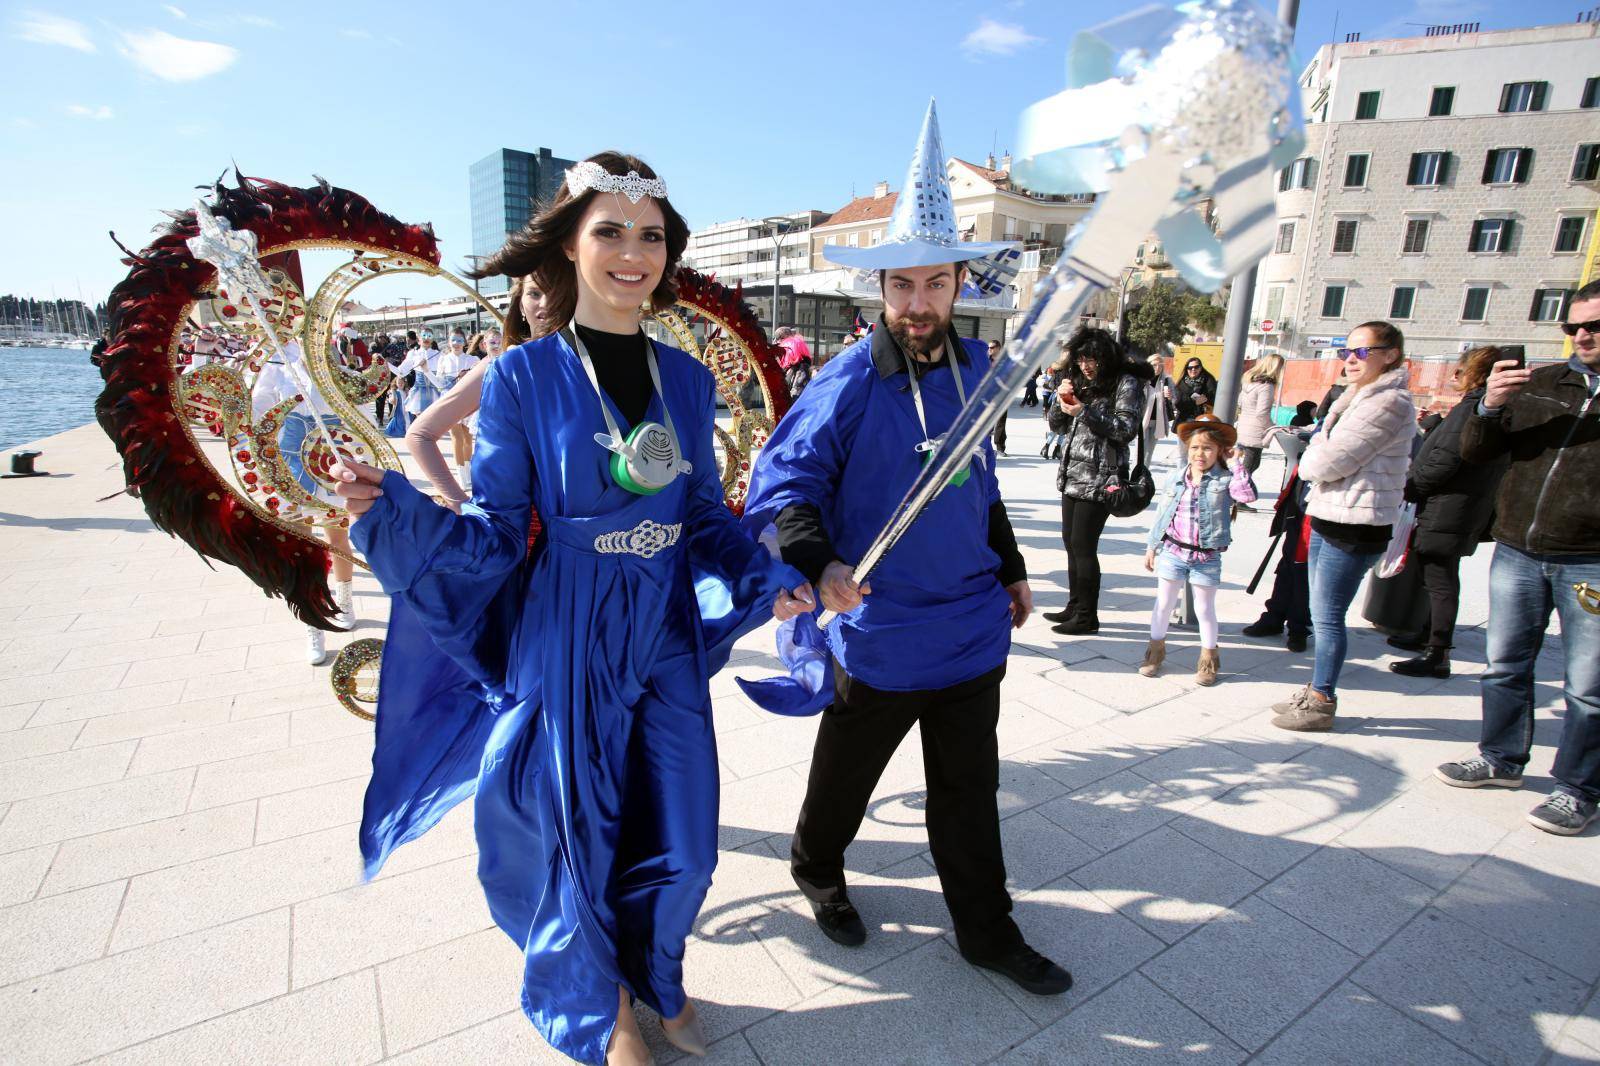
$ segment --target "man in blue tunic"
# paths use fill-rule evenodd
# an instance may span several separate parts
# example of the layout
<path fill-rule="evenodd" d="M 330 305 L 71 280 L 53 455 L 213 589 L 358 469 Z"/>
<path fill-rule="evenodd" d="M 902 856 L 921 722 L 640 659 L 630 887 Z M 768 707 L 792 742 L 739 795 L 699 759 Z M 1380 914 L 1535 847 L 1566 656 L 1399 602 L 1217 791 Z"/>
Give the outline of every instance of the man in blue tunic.
<path fill-rule="evenodd" d="M 849 947 L 864 943 L 867 929 L 847 896 L 843 862 L 882 771 L 914 723 L 920 727 L 928 791 L 926 813 L 930 844 L 961 953 L 972 963 L 1003 974 L 1034 994 L 1059 994 L 1072 985 L 1069 973 L 1028 947 L 1010 914 L 996 800 L 999 769 L 996 730 L 1011 629 L 1024 623 L 1032 607 L 1025 567 L 998 491 L 992 446 L 986 441 L 859 587 L 851 572 L 988 368 L 984 344 L 956 337 L 951 315 L 971 261 L 1006 248 L 957 240 L 934 109 L 931 103 L 905 187 L 900 194 L 885 242 L 865 250 L 828 246 L 823 253 L 840 264 L 878 272 L 885 309 L 874 331 L 825 365 L 778 426 L 756 465 L 746 517 L 758 525 L 773 524 L 783 558 L 818 586 L 824 606 L 840 614 L 825 636 L 832 671 L 832 702 L 821 718 L 804 802 L 793 839 L 792 872 L 826 936 Z"/>

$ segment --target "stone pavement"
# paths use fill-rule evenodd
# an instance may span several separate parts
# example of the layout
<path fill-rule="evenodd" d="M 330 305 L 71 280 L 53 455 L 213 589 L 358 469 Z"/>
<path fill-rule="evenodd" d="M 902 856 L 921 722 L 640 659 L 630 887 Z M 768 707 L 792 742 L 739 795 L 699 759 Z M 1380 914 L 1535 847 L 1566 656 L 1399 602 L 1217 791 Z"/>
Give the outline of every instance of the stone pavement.
<path fill-rule="evenodd" d="M 1307 737 L 1273 731 L 1264 708 L 1307 680 L 1309 658 L 1235 636 L 1255 612 L 1240 588 L 1265 549 L 1265 515 L 1245 515 L 1225 568 L 1223 682 L 1210 690 L 1193 686 L 1194 637 L 1181 634 L 1166 677 L 1138 677 L 1151 593 L 1138 520 L 1113 522 L 1102 545 L 1108 569 L 1100 635 L 1063 640 L 1037 618 L 1019 635 L 1005 684 L 1001 730 L 1003 826 L 1019 922 L 1034 944 L 1072 968 L 1078 985 L 1060 999 L 1033 998 L 959 960 L 926 847 L 919 745 L 908 742 L 888 770 L 850 859 L 854 897 L 873 931 L 866 947 L 847 951 L 820 937 L 786 873 L 787 839 L 802 795 L 814 722 L 762 716 L 739 697 L 732 678 L 770 669 L 770 633 L 754 634 L 713 686 L 722 771 L 721 866 L 687 955 L 688 990 L 700 1001 L 718 1061 L 733 1063 L 1526 1063 L 1600 1061 L 1600 833 L 1562 840 L 1532 830 L 1522 817 L 1544 791 L 1560 714 L 1558 659 L 1547 650 L 1530 784 L 1517 794 L 1451 791 L 1430 778 L 1434 763 L 1472 750 L 1482 631 L 1465 631 L 1452 680 L 1419 682 L 1391 676 L 1382 639 L 1357 627 L 1337 732 Z M 90 426 L 40 443 L 51 479 L 0 482 L 0 1060 L 9 1063 L 510 1063 L 556 1061 L 517 1010 L 519 955 L 492 925 L 475 879 L 470 804 L 397 854 L 380 879 L 361 885 L 355 839 L 372 731 L 331 700 L 325 671 L 303 663 L 303 630 L 236 572 L 208 569 L 189 549 L 150 528 L 136 501 L 119 496 L 114 452 Z M 1037 458 L 1038 414 L 1014 410 L 1002 479 L 1042 609 L 1060 607 L 1064 574 L 1052 466 Z M 359 635 L 379 635 L 385 603 L 371 578 L 358 577 Z M 1464 624 L 1482 626 L 1486 552 L 1467 564 Z M 663 1062 L 674 1053 L 646 1023 Z"/>

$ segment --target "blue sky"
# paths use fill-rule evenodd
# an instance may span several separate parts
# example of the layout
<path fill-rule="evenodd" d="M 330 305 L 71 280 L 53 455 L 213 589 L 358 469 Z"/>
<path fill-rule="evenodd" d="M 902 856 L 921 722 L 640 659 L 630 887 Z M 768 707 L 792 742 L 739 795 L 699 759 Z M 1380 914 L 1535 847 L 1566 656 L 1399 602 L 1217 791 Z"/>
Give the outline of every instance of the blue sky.
<path fill-rule="evenodd" d="M 263 5 L 133 2 L 36 4 L 0 8 L 7 89 L 0 118 L 0 292 L 101 298 L 124 272 L 106 232 L 141 248 L 163 209 L 181 207 L 236 159 L 245 172 L 308 185 L 315 172 L 407 221 L 433 221 L 451 267 L 469 250 L 468 165 L 498 147 L 549 148 L 571 159 L 612 146 L 640 154 L 665 176 L 691 225 L 810 208 L 830 211 L 883 178 L 899 186 L 927 97 L 938 97 L 946 151 L 974 160 L 1009 147 L 1019 110 L 1062 87 L 1065 49 L 1074 31 L 1136 6 L 1007 1 L 985 6 L 939 0 L 823 0 L 790 4 L 472 2 L 291 2 Z M 1584 0 L 1527 0 L 1515 5 L 1474 0 L 1303 0 L 1296 48 L 1303 58 L 1337 33 L 1359 30 L 1367 38 L 1421 34 L 1420 24 L 1481 20 L 1486 29 L 1570 21 Z M 397 282 L 414 300 L 428 293 L 423 281 Z"/>

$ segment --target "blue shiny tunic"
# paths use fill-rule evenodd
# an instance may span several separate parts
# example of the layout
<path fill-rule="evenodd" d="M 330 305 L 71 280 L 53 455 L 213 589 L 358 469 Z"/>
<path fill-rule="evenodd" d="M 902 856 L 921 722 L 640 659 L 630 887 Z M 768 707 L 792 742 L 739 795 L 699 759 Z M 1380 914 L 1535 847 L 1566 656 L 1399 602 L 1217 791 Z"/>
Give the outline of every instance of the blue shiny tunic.
<path fill-rule="evenodd" d="M 910 691 L 941 689 L 975 678 L 1004 664 L 1010 649 L 1010 598 L 997 580 L 1001 560 L 988 544 L 988 508 L 1000 498 L 991 444 L 985 441 L 965 485 L 945 487 L 868 578 L 871 592 L 859 607 L 829 627 L 826 648 L 850 676 L 882 690 Z M 746 524 L 760 530 L 791 504 L 816 505 L 840 559 L 851 564 L 860 559 L 914 481 L 924 457 L 914 449 L 924 440 L 904 367 L 885 376 L 874 362 L 870 335 L 826 363 L 782 420 L 756 462 L 746 509 Z M 919 377 L 930 437 L 948 430 L 961 406 L 950 366 L 943 364 Z M 957 361 L 967 395 L 973 394 L 987 367 L 983 342 L 963 341 L 966 359 Z M 806 646 L 806 616 L 785 630 L 780 640 Z M 793 667 L 795 656 L 786 651 L 783 658 Z"/>
<path fill-rule="evenodd" d="M 776 591 L 801 579 L 747 536 L 724 503 L 712 446 L 714 387 L 709 371 L 679 350 L 656 345 L 664 393 L 692 469 L 655 496 L 637 496 L 613 484 L 594 434 L 606 430 L 598 396 L 565 339 L 555 334 L 500 355 L 485 379 L 471 500 L 458 515 L 435 505 L 394 472 L 385 477 L 383 498 L 353 527 L 353 538 L 393 601 L 376 725 L 376 744 L 360 839 L 370 877 L 394 848 L 428 830 L 456 803 L 474 793 L 480 876 L 495 922 L 525 950 L 522 1008 L 553 1047 L 580 1061 L 601 1063 L 616 1019 L 618 984 L 668 1018 L 684 1010 L 683 948 L 715 867 L 719 776 L 707 683 L 738 636 L 766 620 Z M 527 544 L 531 506 L 538 509 L 545 530 L 532 553 Z M 655 396 L 646 418 L 662 422 L 662 396 Z"/>

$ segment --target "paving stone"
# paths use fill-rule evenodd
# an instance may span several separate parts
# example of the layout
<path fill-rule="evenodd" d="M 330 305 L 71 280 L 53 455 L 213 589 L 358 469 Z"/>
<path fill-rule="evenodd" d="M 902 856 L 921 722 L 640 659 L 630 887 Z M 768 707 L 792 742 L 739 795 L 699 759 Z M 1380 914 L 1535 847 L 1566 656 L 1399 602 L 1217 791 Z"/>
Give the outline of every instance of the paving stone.
<path fill-rule="evenodd" d="M 1430 907 L 1353 974 L 1354 982 L 1406 1015 L 1488 1062 L 1508 1066 L 1535 1061 L 1566 1020 L 1565 1015 L 1577 1011 L 1590 991 L 1587 985 L 1532 957 L 1515 950 L 1496 947 L 1472 927 Z"/>
<path fill-rule="evenodd" d="M 180 702 L 184 682 L 178 681 L 45 699 L 28 725 L 35 726 L 168 706 Z"/>
<path fill-rule="evenodd" d="M 10 802 L 44 796 L 117 780 L 123 777 L 133 755 L 135 743 L 128 742 L 73 751 L 68 751 L 0 763 L 0 801 Z"/>
<path fill-rule="evenodd" d="M 353 718 L 338 705 L 324 676 L 311 678 L 292 685 L 276 685 L 221 697 L 222 702 L 231 701 L 231 719 L 238 720 L 309 709 L 338 713 Z"/>
<path fill-rule="evenodd" d="M 260 798 L 254 843 L 261 844 L 359 822 L 362 815 L 362 805 L 369 774 Z"/>
<path fill-rule="evenodd" d="M 0 733 L 11 733 L 23 729 L 41 705 L 40 702 L 14 704 L 0 707 Z"/>
<path fill-rule="evenodd" d="M 13 803 L 0 824 L 0 854 L 44 843 L 54 842 L 173 815 L 182 812 L 194 780 L 193 770 L 180 770 L 167 774 L 127 780 Z"/>
<path fill-rule="evenodd" d="M 199 768 L 190 809 L 200 809 L 245 799 L 272 795 L 370 773 L 372 742 L 370 734 L 288 748 L 207 764 Z"/>
<path fill-rule="evenodd" d="M 1257 1051 L 1359 963 L 1359 957 L 1257 897 L 1237 905 L 1226 920 L 1212 922 L 1141 968 L 1144 974 L 1248 1051 Z"/>
<path fill-rule="evenodd" d="M 1264 878 L 1275 877 L 1339 834 L 1339 828 L 1264 792 L 1241 788 L 1192 810 L 1173 822 L 1173 828 Z"/>
<path fill-rule="evenodd" d="M 1163 1063 L 1193 1065 L 1242 1063 L 1246 1054 L 1192 1011 L 1135 972 L 1067 1016 L 1022 1042 L 997 1060 L 997 1066 L 1054 1066 L 1067 1062 L 1091 1062 L 1108 1066 L 1152 1066 Z M 1069 996 L 1079 995 L 1076 986 Z"/>
<path fill-rule="evenodd" d="M 225 702 L 200 701 L 161 706 L 104 715 L 76 723 L 63 723 L 63 727 L 77 723 L 82 729 L 75 746 L 80 747 L 153 737 L 229 721 L 229 709 Z"/>
<path fill-rule="evenodd" d="M 1302 1018 L 1289 1027 L 1253 1061 L 1264 1066 L 1296 1066 L 1312 1062 L 1329 1066 L 1370 1066 L 1373 1062 L 1426 1063 L 1430 1066 L 1476 1066 L 1480 1061 L 1416 1022 L 1409 1019 L 1355 985 L 1347 982 L 1334 990 Z"/>
<path fill-rule="evenodd" d="M 1506 831 L 1463 812 L 1450 802 L 1456 790 L 1447 790 L 1444 796 L 1424 786 L 1398 797 L 1337 839 L 1342 846 L 1353 847 L 1437 889 L 1443 889 L 1504 837 Z"/>
<path fill-rule="evenodd" d="M 1213 730 L 1226 724 L 1226 719 L 1205 712 L 1180 699 L 1109 718 L 1103 723 L 1107 729 L 1134 742 L 1162 749 L 1169 749 L 1176 745 L 1195 742 Z M 1148 680 L 1135 675 L 1139 683 Z"/>
<path fill-rule="evenodd" d="M 1094 659 L 1073 665 L 1070 669 L 1070 686 L 1079 695 L 1120 711 L 1138 711 L 1181 695 L 1184 689 L 1168 677 L 1144 678 L 1127 664 L 1109 659 Z M 1141 642 L 1140 655 L 1133 660 L 1138 663 L 1143 651 Z"/>
<path fill-rule="evenodd" d="M 18 729 L 9 733 L 0 744 L 0 763 L 12 762 L 42 755 L 54 754 L 70 749 L 84 727 L 83 722 L 65 722 L 60 724 Z"/>
<path fill-rule="evenodd" d="M 492 928 L 407 955 L 376 967 L 387 1045 L 391 1053 L 406 1051 L 517 1009 L 523 973 L 523 952 L 499 928 Z"/>
<path fill-rule="evenodd" d="M 43 881 L 57 850 L 55 843 L 0 855 L 0 907 L 5 907 L 32 899 Z M 5 808 L 0 806 L 0 818 Z"/>
<path fill-rule="evenodd" d="M 294 909 L 294 987 L 303 987 L 489 928 L 492 924 L 476 874 L 475 856 L 383 879 L 300 903 Z M 348 857 L 352 867 L 357 865 L 353 854 Z"/>
<path fill-rule="evenodd" d="M 191 655 L 196 649 L 200 638 L 198 633 L 178 636 L 171 635 L 111 643 L 101 640 L 74 648 L 66 654 L 60 668 L 71 669 L 153 661 Z"/>
<path fill-rule="evenodd" d="M 810 759 L 816 727 L 812 719 L 785 719 L 771 716 L 772 720 L 764 724 L 750 726 L 717 735 L 718 758 L 743 779 Z"/>
<path fill-rule="evenodd" d="M 1588 983 L 1600 979 L 1600 913 L 1595 884 L 1555 876 L 1503 858 L 1488 857 L 1480 860 L 1434 902 L 1439 909 L 1500 942 L 1541 959 Z"/>
<path fill-rule="evenodd" d="M 572 1060 L 551 1048 L 539 1035 L 527 1018 L 518 1010 L 442 1038 L 432 1043 L 385 1060 L 395 1066 L 460 1066 L 465 1063 L 510 1063 L 552 1066 L 569 1066 Z"/>
<path fill-rule="evenodd" d="M 287 714 L 236 722 L 228 722 L 148 737 L 141 741 L 128 772 L 130 776 L 161 772 L 186 766 L 194 766 L 261 752 L 288 747 L 290 721 Z"/>
<path fill-rule="evenodd" d="M 804 778 L 785 767 L 724 784 L 721 791 L 718 836 L 718 848 L 730 850 L 777 833 L 787 833 L 794 829 L 806 788 Z"/>
<path fill-rule="evenodd" d="M 1331 846 L 1322 848 L 1259 891 L 1258 895 L 1358 954 L 1369 955 L 1417 914 L 1434 897 L 1435 890 L 1354 849 Z"/>
<path fill-rule="evenodd" d="M 941 938 L 871 972 L 870 977 L 851 986 L 841 985 L 753 1025 L 744 1033 L 765 1066 L 827 1062 L 854 1062 L 886 1053 L 903 1062 L 976 1062 L 1005 1051 L 1017 1032 L 1031 1028 L 1027 1018 Z"/>
<path fill-rule="evenodd" d="M 1041 814 L 1042 807 L 1003 820 L 1001 824 L 1002 845 L 1006 868 L 1008 889 L 1014 894 L 1037 888 L 1059 878 L 1098 856 L 1101 851 Z"/>
<path fill-rule="evenodd" d="M 122 665 L 113 667 L 93 667 L 12 678 L 5 682 L 5 699 L 10 703 L 23 703 L 52 700 L 105 692 L 117 688 L 130 667 Z M 48 722 L 37 722 L 33 724 L 48 724 Z"/>
<path fill-rule="evenodd" d="M 176 1063 L 211 1063 L 249 1061 L 284 1066 L 363 1066 L 383 1059 L 377 1000 L 370 973 L 359 973 L 273 999 L 94 1060 L 90 1066 L 169 1066 Z"/>
<path fill-rule="evenodd" d="M 11 1046 L 29 1049 L 30 1062 L 39 1066 L 73 1063 L 143 1041 L 281 995 L 287 988 L 289 956 L 289 921 L 286 909 L 134 951 L 117 954 L 0 989 L 0 1017 L 5 1017 Z"/>
<path fill-rule="evenodd" d="M 1596 1063 L 1600 1063 L 1600 1050 L 1569 1037 L 1562 1037 L 1557 1039 L 1551 1049 L 1551 1056 L 1543 1062 L 1548 1066 L 1592 1066 Z"/>
<path fill-rule="evenodd" d="M 61 845 L 40 894 L 52 894 L 103 882 L 122 879 L 249 847 L 256 820 L 255 803 L 249 801 L 206 811 L 157 820 L 69 840 Z"/>
<path fill-rule="evenodd" d="M 1134 743 L 1100 725 L 1094 725 L 1059 738 L 1046 744 L 1015 754 L 1012 760 L 1026 763 L 1057 781 L 1068 789 L 1076 789 L 1131 767 L 1158 754 L 1160 750 Z"/>
<path fill-rule="evenodd" d="M 1262 879 L 1171 828 L 1162 826 L 1132 843 L 1083 866 L 1072 875 L 1072 881 L 1092 891 L 1123 914 L 1171 944 L 1198 926 L 1216 918 L 1261 884 Z"/>
<path fill-rule="evenodd" d="M 1002 702 L 997 727 L 997 739 L 999 754 L 1004 757 L 1055 739 L 1073 731 L 1058 719 L 1031 706 L 1023 700 L 1015 699 Z"/>
<path fill-rule="evenodd" d="M 63 895 L 48 897 L 0 909 L 0 986 L 16 982 L 97 958 L 103 953 L 123 895 L 124 883 L 117 882 Z"/>
<path fill-rule="evenodd" d="M 1172 820 L 1184 809 L 1205 801 L 1180 797 L 1130 771 L 1123 771 L 1076 790 L 1037 808 L 1041 814 L 1102 853 L 1119 847 Z"/>

